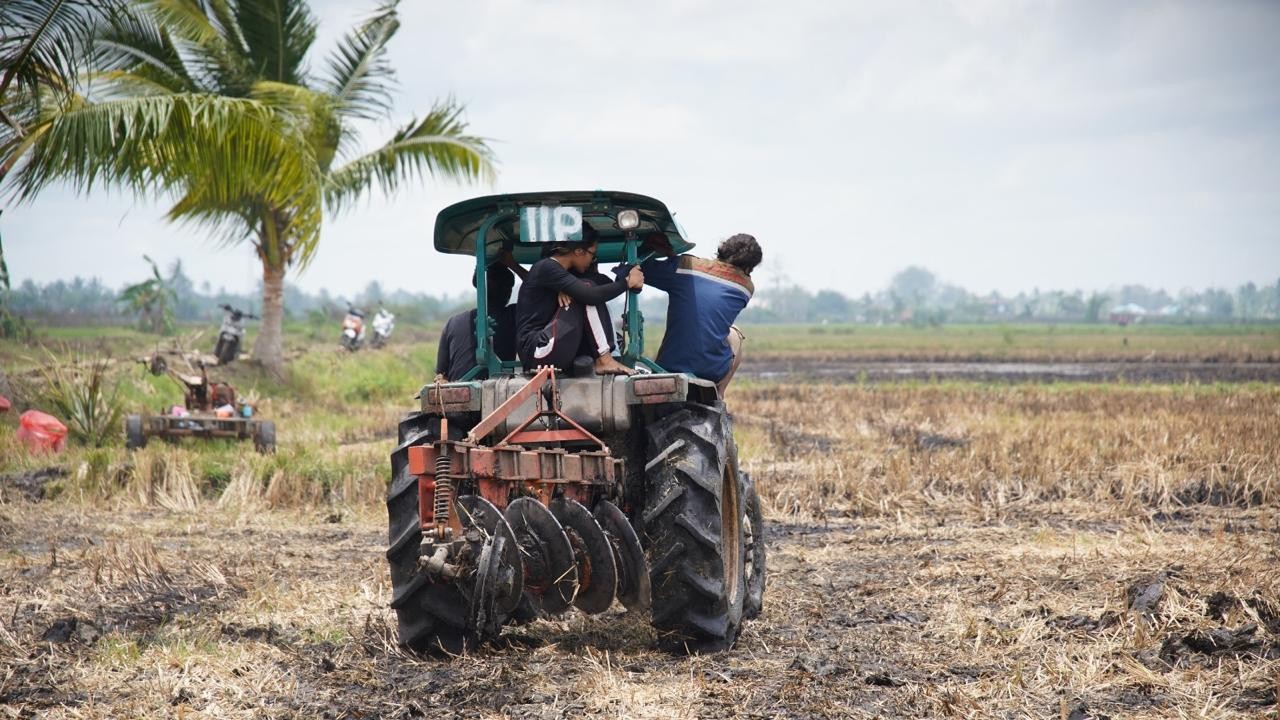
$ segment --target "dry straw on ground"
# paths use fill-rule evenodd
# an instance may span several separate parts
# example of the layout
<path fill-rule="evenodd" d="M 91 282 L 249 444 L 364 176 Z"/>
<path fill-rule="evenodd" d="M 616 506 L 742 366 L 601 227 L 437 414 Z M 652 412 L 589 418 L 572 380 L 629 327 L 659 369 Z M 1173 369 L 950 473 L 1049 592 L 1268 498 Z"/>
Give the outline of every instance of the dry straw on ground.
<path fill-rule="evenodd" d="M 748 624 L 735 651 L 686 659 L 657 653 L 645 619 L 616 613 L 510 628 L 499 645 L 456 660 L 412 657 L 396 648 L 383 549 L 385 529 L 375 496 L 389 443 L 350 446 L 356 461 L 330 477 L 319 496 L 300 484 L 312 457 L 288 463 L 237 455 L 223 487 L 188 489 L 197 456 L 163 446 L 138 457 L 129 468 L 103 466 L 124 479 L 41 503 L 10 493 L 0 511 L 0 717 L 786 717 L 1253 717 L 1275 715 L 1280 675 L 1280 573 L 1277 555 L 1280 397 L 1273 388 L 992 387 L 966 386 L 879 387 L 742 386 L 732 396 L 744 461 L 764 493 L 770 524 L 770 581 L 763 618 Z"/>

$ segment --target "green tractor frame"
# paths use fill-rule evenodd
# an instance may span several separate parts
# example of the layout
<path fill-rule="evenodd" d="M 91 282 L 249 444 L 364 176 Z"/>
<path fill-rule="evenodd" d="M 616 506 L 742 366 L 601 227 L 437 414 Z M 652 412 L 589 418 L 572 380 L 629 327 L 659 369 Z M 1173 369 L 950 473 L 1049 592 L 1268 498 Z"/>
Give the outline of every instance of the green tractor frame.
<path fill-rule="evenodd" d="M 644 327 L 636 293 L 627 293 L 620 361 L 641 371 L 632 376 L 570 376 L 547 366 L 525 373 L 518 361 L 503 361 L 493 351 L 494 322 L 487 304 L 486 268 L 508 252 L 522 265 L 538 261 L 548 243 L 580 240 L 583 222 L 597 230 L 599 262 L 640 263 L 640 238 L 661 231 L 677 253 L 693 248 L 663 202 L 642 195 L 608 191 L 568 191 L 487 196 L 464 201 L 440 211 L 435 227 L 435 249 L 441 253 L 470 255 L 475 259 L 477 367 L 459 382 L 426 384 L 419 391 L 420 407 L 399 424 L 399 443 L 391 457 L 388 557 L 401 644 L 416 650 L 455 653 L 499 634 L 504 624 L 555 615 L 574 608 L 589 614 L 606 612 L 616 599 L 630 611 L 648 613 L 662 646 L 687 653 L 731 648 L 745 620 L 761 612 L 765 579 L 765 551 L 759 499 L 748 475 L 739 471 L 731 419 L 713 382 L 664 370 L 644 355 Z"/>

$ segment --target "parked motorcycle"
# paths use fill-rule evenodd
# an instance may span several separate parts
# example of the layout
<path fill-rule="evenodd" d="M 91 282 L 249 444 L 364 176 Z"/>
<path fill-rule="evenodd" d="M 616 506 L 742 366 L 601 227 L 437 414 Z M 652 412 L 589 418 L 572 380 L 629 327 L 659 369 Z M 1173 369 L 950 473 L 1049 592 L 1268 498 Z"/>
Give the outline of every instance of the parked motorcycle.
<path fill-rule="evenodd" d="M 371 339 L 371 347 L 376 348 L 380 348 L 384 346 L 389 338 L 394 328 L 395 315 L 387 310 L 385 307 L 380 306 L 378 311 L 372 321 L 373 335 Z"/>
<path fill-rule="evenodd" d="M 349 304 L 347 313 L 342 322 L 341 344 L 346 350 L 354 352 L 362 345 L 365 335 L 365 316 L 363 311 Z"/>
<path fill-rule="evenodd" d="M 219 365 L 225 365 L 234 361 L 238 356 L 240 347 L 244 334 L 244 319 L 259 319 L 258 316 L 241 311 L 229 305 L 224 304 L 219 306 L 225 313 L 213 354 L 217 357 Z"/>

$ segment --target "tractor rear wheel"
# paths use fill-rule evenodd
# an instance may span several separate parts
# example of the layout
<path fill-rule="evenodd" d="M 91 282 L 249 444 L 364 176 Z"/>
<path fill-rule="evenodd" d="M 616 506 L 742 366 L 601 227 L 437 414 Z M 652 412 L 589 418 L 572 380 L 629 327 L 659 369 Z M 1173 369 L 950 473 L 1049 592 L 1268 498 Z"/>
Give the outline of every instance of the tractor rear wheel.
<path fill-rule="evenodd" d="M 425 575 L 417 566 L 423 540 L 420 525 L 417 477 L 408 472 L 408 447 L 438 441 L 440 420 L 438 415 L 414 413 L 399 424 L 399 444 L 391 455 L 391 482 L 387 496 L 389 525 L 387 557 L 392 581 L 392 608 L 396 611 L 400 644 L 418 652 L 437 651 L 459 653 L 467 647 L 471 638 L 466 631 L 468 601 L 456 584 L 425 582 Z M 451 422 L 449 429 L 450 439 L 458 440 L 465 434 Z"/>
<path fill-rule="evenodd" d="M 147 440 L 143 427 L 143 418 L 139 415 L 131 414 L 126 416 L 125 422 L 126 444 L 126 448 L 131 450 L 145 447 Z"/>
<path fill-rule="evenodd" d="M 642 520 L 649 550 L 653 625 L 659 630 L 660 642 L 669 649 L 693 652 L 724 650 L 732 646 L 740 630 L 747 587 L 744 575 L 745 543 L 742 520 L 745 507 L 734 455 L 731 422 L 722 404 L 715 407 L 693 404 L 647 424 L 646 495 Z"/>

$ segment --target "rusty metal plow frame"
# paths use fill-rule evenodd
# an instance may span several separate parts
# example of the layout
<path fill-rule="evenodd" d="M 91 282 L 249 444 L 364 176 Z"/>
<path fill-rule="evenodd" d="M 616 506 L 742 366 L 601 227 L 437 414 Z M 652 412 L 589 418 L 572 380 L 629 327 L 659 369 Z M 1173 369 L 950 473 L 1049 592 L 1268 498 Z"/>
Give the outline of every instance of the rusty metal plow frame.
<path fill-rule="evenodd" d="M 571 418 L 561 412 L 554 366 L 542 366 L 529 382 L 505 401 L 471 430 L 467 437 L 469 443 L 478 444 L 504 421 L 531 396 L 537 395 L 537 410 L 493 447 L 498 448 L 524 444 L 584 441 L 593 443 L 604 453 L 609 454 L 609 449 L 602 441 Z M 553 418 L 567 423 L 571 429 L 564 430 L 552 429 L 530 431 L 526 429 L 537 420 L 544 418 Z M 551 386 L 551 400 L 549 408 L 541 391 L 549 382 Z"/>
<path fill-rule="evenodd" d="M 538 498 L 544 505 L 551 501 L 552 485 L 561 485 L 569 497 L 579 497 L 583 487 L 610 482 L 618 470 L 608 445 L 561 411 L 554 367 L 544 366 L 539 369 L 528 382 L 476 425 L 462 441 L 448 441 L 448 419 L 441 413 L 439 441 L 409 448 L 411 472 L 419 476 L 420 525 L 425 534 L 434 539 L 446 540 L 463 527 L 457 504 L 457 480 L 472 479 L 478 484 L 477 491 L 501 510 L 505 504 L 496 494 L 511 483 Z M 599 449 L 584 452 L 583 457 L 600 458 L 594 466 L 602 475 L 589 478 L 566 476 L 562 459 L 551 460 L 558 473 L 546 476 L 545 465 L 539 461 L 532 472 L 517 470 L 514 476 L 494 478 L 491 470 L 474 475 L 475 451 L 513 453 L 523 457 L 534 455 L 561 458 L 565 453 L 564 448 L 530 447 L 526 445 L 557 444 L 565 442 L 587 442 Z M 537 401 L 535 411 L 495 445 L 486 446 L 481 443 L 522 405 L 536 395 Z M 450 493 L 448 517 L 440 518 L 436 502 L 440 491 Z M 550 420 L 545 430 L 528 430 L 538 419 Z M 552 386 L 549 401 L 541 393 L 549 382 Z M 558 429 L 557 420 L 568 424 L 568 429 Z"/>

